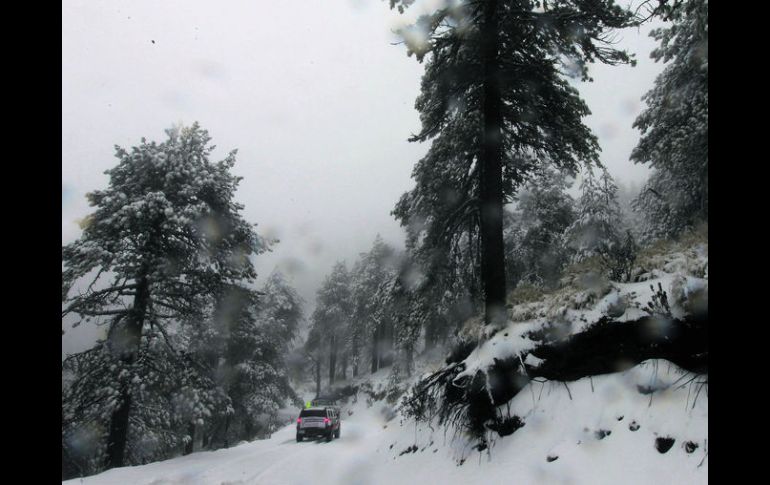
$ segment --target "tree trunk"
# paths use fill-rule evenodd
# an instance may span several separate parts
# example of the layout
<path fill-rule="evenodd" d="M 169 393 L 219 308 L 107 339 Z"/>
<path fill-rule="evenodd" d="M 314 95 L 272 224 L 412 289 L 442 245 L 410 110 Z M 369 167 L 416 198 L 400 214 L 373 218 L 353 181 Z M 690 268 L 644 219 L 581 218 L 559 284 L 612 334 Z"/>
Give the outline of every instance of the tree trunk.
<path fill-rule="evenodd" d="M 413 346 L 410 344 L 406 349 L 406 376 L 410 378 L 411 374 L 413 366 Z"/>
<path fill-rule="evenodd" d="M 209 447 L 211 440 L 211 432 L 209 431 L 210 432 L 205 432 L 203 436 L 202 437 L 202 443 L 201 445 L 202 449 L 209 449 Z"/>
<path fill-rule="evenodd" d="M 382 357 L 381 367 L 392 366 L 394 359 L 394 353 L 393 338 L 394 330 L 392 322 L 389 322 L 384 325 L 383 332 L 382 347 L 382 351 L 383 359 Z"/>
<path fill-rule="evenodd" d="M 372 341 L 371 367 L 371 374 L 377 372 L 379 364 L 379 357 L 378 353 L 379 349 L 379 345 L 380 326 L 378 325 L 375 329 L 373 334 Z"/>
<path fill-rule="evenodd" d="M 318 360 L 315 361 L 316 373 L 316 398 L 320 397 L 321 385 L 321 363 L 320 356 L 319 356 Z"/>
<path fill-rule="evenodd" d="M 425 342 L 424 351 L 428 351 L 433 349 L 437 342 L 437 324 L 435 318 L 431 318 L 425 327 Z"/>
<path fill-rule="evenodd" d="M 332 335 L 330 339 L 330 344 L 329 367 L 329 384 L 330 386 L 334 383 L 335 379 L 336 363 L 337 353 L 336 340 L 336 336 Z"/>
<path fill-rule="evenodd" d="M 352 363 L 352 374 L 354 378 L 358 376 L 358 366 L 360 358 L 359 345 L 359 340 L 356 334 L 354 332 L 353 339 L 353 353 L 351 357 L 353 362 Z"/>
<path fill-rule="evenodd" d="M 343 353 L 341 359 L 340 371 L 341 379 L 344 380 L 348 377 L 346 377 L 347 357 L 347 353 Z"/>
<path fill-rule="evenodd" d="M 228 414 L 226 417 L 224 431 L 224 436 L 223 443 L 225 448 L 229 448 L 229 427 L 231 416 Z"/>
<path fill-rule="evenodd" d="M 503 225 L 502 158 L 503 153 L 502 134 L 502 106 L 498 60 L 498 47 L 497 0 L 486 0 L 483 9 L 483 22 L 481 28 L 481 55 L 484 73 L 482 114 L 483 118 L 482 144 L 479 157 L 480 197 L 481 275 L 485 307 L 485 324 L 495 323 L 500 324 L 506 322 L 505 291 L 505 267 L 503 239 Z"/>
<path fill-rule="evenodd" d="M 708 220 L 708 167 L 707 164 L 701 176 L 701 188 L 700 206 L 701 218 L 706 221 Z"/>
<path fill-rule="evenodd" d="M 142 329 L 149 299 L 149 286 L 144 271 L 138 279 L 136 293 L 132 308 L 125 320 L 125 326 L 118 322 L 109 336 L 110 350 L 118 356 L 125 366 L 130 366 L 134 361 L 140 345 Z M 126 443 L 128 438 L 130 408 L 131 410 L 131 396 L 128 382 L 121 383 L 120 399 L 118 405 L 111 416 L 107 441 L 107 452 L 106 459 L 108 468 L 120 467 L 124 465 Z"/>
<path fill-rule="evenodd" d="M 188 423 L 187 432 L 190 437 L 190 441 L 185 444 L 183 455 L 187 455 L 191 454 L 194 450 L 195 430 L 195 425 L 192 421 Z"/>
<path fill-rule="evenodd" d="M 126 446 L 128 431 L 128 421 L 130 410 L 131 396 L 127 389 L 123 388 L 121 391 L 119 404 L 113 412 L 111 417 L 109 431 L 107 447 L 107 464 L 108 468 L 122 467 L 124 463 L 125 446 Z"/>
<path fill-rule="evenodd" d="M 256 434 L 254 425 L 252 420 L 246 417 L 244 424 L 244 435 L 241 439 L 252 440 Z"/>

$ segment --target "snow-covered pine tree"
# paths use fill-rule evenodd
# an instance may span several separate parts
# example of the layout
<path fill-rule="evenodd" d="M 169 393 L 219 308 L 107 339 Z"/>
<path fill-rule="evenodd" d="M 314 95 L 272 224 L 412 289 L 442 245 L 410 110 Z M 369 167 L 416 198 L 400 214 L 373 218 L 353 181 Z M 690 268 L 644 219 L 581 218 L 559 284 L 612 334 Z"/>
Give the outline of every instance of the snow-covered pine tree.
<path fill-rule="evenodd" d="M 621 217 L 624 222 L 625 229 L 629 230 L 635 239 L 640 239 L 640 235 L 643 222 L 642 216 L 639 211 L 634 210 L 634 201 L 641 192 L 641 188 L 644 182 L 640 181 L 629 181 L 625 183 L 621 181 L 617 181 L 618 189 L 618 201 L 621 211 Z"/>
<path fill-rule="evenodd" d="M 317 293 L 316 306 L 312 316 L 312 327 L 324 341 L 322 345 L 326 347 L 326 354 L 328 358 L 329 385 L 334 384 L 339 369 L 342 378 L 345 378 L 346 373 L 349 336 L 350 319 L 352 312 L 352 306 L 350 284 L 350 276 L 344 263 L 338 261 L 333 267 L 331 273 L 327 275 Z"/>
<path fill-rule="evenodd" d="M 444 252 L 463 250 L 458 241 L 464 235 L 479 261 L 486 323 L 505 321 L 506 285 L 503 234 L 503 205 L 510 201 L 519 185 L 538 166 L 551 163 L 574 171 L 579 165 L 597 162 L 598 140 L 581 121 L 590 111 L 564 75 L 588 77 L 586 64 L 596 61 L 612 64 L 631 62 L 627 53 L 613 48 L 606 37 L 609 29 L 624 27 L 631 21 L 631 14 L 611 1 L 577 0 L 546 2 L 527 0 L 486 0 L 473 2 L 457 1 L 441 2 L 434 12 L 420 17 L 415 25 L 402 31 L 409 50 L 421 62 L 427 58 L 421 93 L 415 104 L 421 115 L 422 129 L 411 141 L 434 140 L 426 156 L 416 164 L 413 174 L 417 186 L 400 199 L 394 213 L 404 227 L 418 226 L 415 237 L 432 247 L 443 246 Z M 411 0 L 390 0 L 390 4 L 401 11 L 413 4 Z"/>
<path fill-rule="evenodd" d="M 228 446 L 234 442 L 262 437 L 272 432 L 279 423 L 277 412 L 288 401 L 297 403 L 297 397 L 290 385 L 287 375 L 285 358 L 302 319 L 302 299 L 279 272 L 274 271 L 268 278 L 257 299 L 255 292 L 236 287 L 231 288 L 218 303 L 214 316 L 216 335 L 223 343 L 221 352 L 212 353 L 215 360 L 211 366 L 216 380 L 230 399 L 232 412 L 218 420 L 208 430 L 207 441 L 208 447 Z M 220 348 L 203 338 L 198 341 L 203 351 Z"/>
<path fill-rule="evenodd" d="M 478 248 L 480 241 L 476 227 L 472 224 L 461 230 L 448 245 L 429 239 L 428 231 L 425 224 L 409 218 L 409 224 L 405 225 L 407 253 L 406 257 L 410 262 L 413 272 L 419 272 L 424 276 L 411 296 L 416 314 L 420 316 L 425 332 L 425 346 L 431 347 L 440 342 L 444 342 L 451 333 L 465 320 L 483 308 L 479 267 Z M 407 205 L 416 192 L 409 192 L 402 197 L 393 213 L 403 224 L 409 211 Z M 442 176 L 447 174 L 437 169 L 436 176 Z M 451 197 L 452 191 L 447 191 L 447 197 Z"/>
<path fill-rule="evenodd" d="M 642 212 L 645 224 L 644 235 L 648 240 L 677 236 L 684 229 L 708 218 L 708 0 L 677 1 L 661 10 L 665 19 L 672 22 L 669 26 L 653 30 L 650 35 L 660 42 L 660 46 L 651 53 L 653 60 L 668 63 L 663 71 L 656 79 L 653 89 L 644 95 L 647 107 L 634 122 L 634 127 L 640 128 L 642 137 L 630 156 L 635 162 L 649 164 L 654 171 L 635 202 L 636 208 Z"/>
<path fill-rule="evenodd" d="M 279 424 L 277 410 L 285 404 L 287 400 L 297 405 L 301 405 L 299 398 L 290 386 L 287 374 L 287 364 L 286 357 L 298 334 L 299 329 L 304 321 L 304 300 L 281 272 L 274 270 L 261 289 L 257 322 L 261 342 L 256 348 L 254 355 L 258 373 L 263 381 L 256 388 L 250 403 L 252 413 L 258 416 L 264 416 L 262 429 L 257 429 L 258 435 L 261 431 L 272 432 Z"/>
<path fill-rule="evenodd" d="M 517 214 L 511 217 L 518 221 L 519 227 L 507 233 L 508 237 L 507 243 L 509 258 L 520 263 L 515 268 L 521 272 L 513 277 L 517 284 L 524 283 L 536 286 L 549 288 L 555 286 L 568 257 L 563 245 L 563 233 L 576 219 L 574 199 L 565 191 L 572 185 L 568 174 L 550 167 L 540 171 L 522 188 L 517 201 Z"/>
<path fill-rule="evenodd" d="M 181 347 L 175 339 L 168 339 L 159 332 L 148 331 L 143 337 L 142 348 L 133 366 L 127 371 L 125 364 L 112 356 L 105 343 L 101 342 L 87 351 L 69 356 L 63 364 L 63 375 L 69 376 L 62 390 L 62 406 L 63 412 L 62 433 L 69 457 L 77 466 L 80 475 L 96 473 L 104 469 L 108 451 L 107 433 L 112 411 L 120 396 L 115 385 L 128 379 L 132 394 L 131 426 L 128 431 L 125 450 L 125 463 L 138 464 L 165 459 L 181 451 L 192 442 L 191 426 L 199 426 L 229 412 L 229 401 L 198 361 L 184 351 L 172 356 L 167 349 L 171 340 L 176 350 Z"/>
<path fill-rule="evenodd" d="M 280 353 L 286 353 L 290 348 L 304 319 L 304 301 L 280 270 L 274 270 L 267 279 L 260 293 L 258 319 L 261 325 L 266 327 L 270 332 L 276 348 Z"/>
<path fill-rule="evenodd" d="M 354 376 L 360 371 L 360 365 L 367 360 L 364 356 L 368 350 L 371 373 L 375 372 L 384 365 L 388 365 L 392 348 L 392 322 L 378 310 L 381 306 L 381 301 L 386 294 L 382 288 L 383 284 L 394 270 L 397 259 L 396 251 L 382 240 L 381 236 L 378 234 L 370 251 L 362 254 L 353 266 L 351 292 L 353 304 L 350 333 L 353 340 L 352 346 Z"/>
<path fill-rule="evenodd" d="M 399 302 L 399 278 L 400 254 L 395 254 L 394 258 L 386 268 L 378 285 L 373 298 L 373 304 L 374 312 L 371 319 L 374 323 L 375 334 L 372 357 L 372 371 L 392 365 L 396 356 L 396 345 L 395 334 L 398 317 L 395 313 Z"/>
<path fill-rule="evenodd" d="M 396 355 L 391 373 L 394 381 L 398 382 L 402 376 L 410 376 L 413 370 L 415 353 L 422 330 L 426 327 L 426 319 L 430 317 L 430 312 L 426 312 L 426 302 L 422 300 L 420 290 L 426 279 L 412 259 L 405 253 L 401 258 L 396 271 L 391 274 L 390 279 L 385 285 L 388 290 L 387 298 L 382 308 L 389 315 L 393 323 L 394 331 L 394 343 Z M 438 302 L 433 302 L 433 308 L 438 307 Z"/>
<path fill-rule="evenodd" d="M 302 353 L 305 363 L 308 363 L 314 375 L 315 385 L 315 396 L 318 397 L 321 395 L 322 383 L 322 369 L 327 355 L 323 337 L 320 328 L 311 327 L 302 349 Z"/>
<path fill-rule="evenodd" d="M 140 463 L 147 455 L 136 454 L 142 441 L 151 436 L 156 450 L 165 451 L 189 435 L 176 431 L 226 408 L 227 400 L 208 377 L 208 371 L 184 345 L 184 328 L 193 322 L 204 327 L 217 296 L 229 287 L 253 281 L 256 275 L 249 257 L 265 250 L 266 244 L 240 215 L 243 206 L 233 200 L 240 179 L 229 172 L 235 162 L 235 150 L 218 162 L 209 161 L 213 149 L 208 132 L 195 125 L 167 130 L 167 139 L 161 143 L 145 141 L 129 150 L 116 147 L 117 166 L 109 170 L 109 188 L 88 194 L 89 203 L 97 209 L 84 220 L 81 238 L 62 248 L 63 317 L 72 314 L 85 321 L 93 320 L 108 326 L 107 338 L 88 351 L 68 357 L 63 364 L 63 373 L 71 377 L 67 386 L 63 386 L 63 433 L 74 435 L 84 429 L 97 430 L 92 436 L 99 443 L 108 467 Z"/>
<path fill-rule="evenodd" d="M 580 185 L 581 194 L 577 204 L 577 218 L 567 229 L 565 233 L 565 244 L 573 251 L 572 262 L 579 262 L 593 256 L 597 256 L 605 248 L 612 245 L 619 244 L 623 228 L 623 222 L 618 197 L 618 189 L 614 180 L 604 166 L 598 178 L 591 170 L 587 170 Z"/>
<path fill-rule="evenodd" d="M 601 174 L 597 177 L 591 170 L 586 173 L 581 184 L 581 195 L 577 205 L 577 219 L 564 233 L 564 243 L 570 251 L 572 262 L 577 263 L 593 257 L 597 259 L 607 276 L 614 281 L 626 281 L 629 277 L 638 252 L 637 243 L 628 222 L 624 218 L 619 201 L 618 186 L 606 168 L 602 167 Z"/>

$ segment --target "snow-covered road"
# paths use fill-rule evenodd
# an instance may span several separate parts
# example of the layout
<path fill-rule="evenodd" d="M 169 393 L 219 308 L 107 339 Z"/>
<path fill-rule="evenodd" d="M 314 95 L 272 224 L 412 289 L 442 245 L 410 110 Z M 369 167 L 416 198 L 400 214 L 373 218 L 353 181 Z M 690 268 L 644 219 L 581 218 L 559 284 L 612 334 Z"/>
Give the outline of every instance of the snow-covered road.
<path fill-rule="evenodd" d="M 510 412 L 522 417 L 526 425 L 503 439 L 493 434 L 490 448 L 479 453 L 460 433 L 447 432 L 435 423 L 431 427 L 393 416 L 392 410 L 383 401 L 368 405 L 365 396 L 359 393 L 358 402 L 342 408 L 342 431 L 340 440 L 296 442 L 293 423 L 277 431 L 271 438 L 211 452 L 199 452 L 162 462 L 110 470 L 95 476 L 67 481 L 67 485 L 230 485 L 423 484 L 482 484 L 505 483 L 530 484 L 699 484 L 708 482 L 708 399 L 697 378 L 686 384 L 692 378 L 667 361 L 649 361 L 627 371 L 568 383 L 534 383 L 511 401 Z M 659 439 L 674 439 L 674 445 L 662 452 L 657 449 Z M 659 390 L 652 395 L 643 389 L 652 386 Z"/>
<path fill-rule="evenodd" d="M 300 484 L 304 485 L 320 483 L 371 483 L 372 479 L 369 475 L 371 446 L 385 422 L 379 413 L 362 406 L 361 411 L 351 416 L 344 416 L 341 431 L 341 437 L 330 442 L 319 440 L 296 442 L 294 424 L 289 425 L 277 431 L 271 438 L 211 452 L 197 452 L 189 455 L 147 465 L 114 469 L 95 476 L 62 482 L 68 484 L 81 483 L 95 485 L 162 485 L 183 484 L 187 485 L 210 484 L 234 485 L 239 484 Z"/>

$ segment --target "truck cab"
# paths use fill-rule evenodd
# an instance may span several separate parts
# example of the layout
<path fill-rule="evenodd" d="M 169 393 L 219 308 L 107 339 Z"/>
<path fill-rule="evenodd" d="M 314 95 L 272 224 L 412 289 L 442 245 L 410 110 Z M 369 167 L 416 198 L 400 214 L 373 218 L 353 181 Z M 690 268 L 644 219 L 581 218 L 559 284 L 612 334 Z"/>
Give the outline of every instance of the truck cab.
<path fill-rule="evenodd" d="M 339 438 L 341 433 L 341 425 L 339 409 L 331 406 L 314 406 L 303 409 L 297 419 L 296 440 L 300 443 L 304 438 L 319 437 L 325 437 L 328 442 L 335 438 Z"/>

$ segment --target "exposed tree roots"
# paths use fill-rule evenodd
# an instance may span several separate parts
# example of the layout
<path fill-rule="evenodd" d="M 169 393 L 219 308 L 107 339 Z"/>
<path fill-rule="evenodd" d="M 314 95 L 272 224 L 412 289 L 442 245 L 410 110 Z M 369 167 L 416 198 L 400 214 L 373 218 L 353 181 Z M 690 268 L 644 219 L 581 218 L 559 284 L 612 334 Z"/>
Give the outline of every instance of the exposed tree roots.
<path fill-rule="evenodd" d="M 508 402 L 533 379 L 537 378 L 565 382 L 573 381 L 585 377 L 622 371 L 648 359 L 665 359 L 692 373 L 708 374 L 708 314 L 699 316 L 688 316 L 681 320 L 655 316 L 644 317 L 634 321 L 618 322 L 605 317 L 584 331 L 564 338 L 548 330 L 529 336 L 541 343 L 530 353 L 542 361 L 536 366 L 524 365 L 524 355 L 496 361 L 485 373 L 481 371 L 463 382 L 454 382 L 457 375 L 464 370 L 464 361 L 476 345 L 465 343 L 452 351 L 445 367 L 417 383 L 402 404 L 407 414 L 421 420 L 430 420 L 437 416 L 441 424 L 450 423 L 483 440 L 487 429 L 510 431 L 510 417 L 498 416 L 497 407 Z M 511 432 L 524 425 L 518 421 Z"/>

